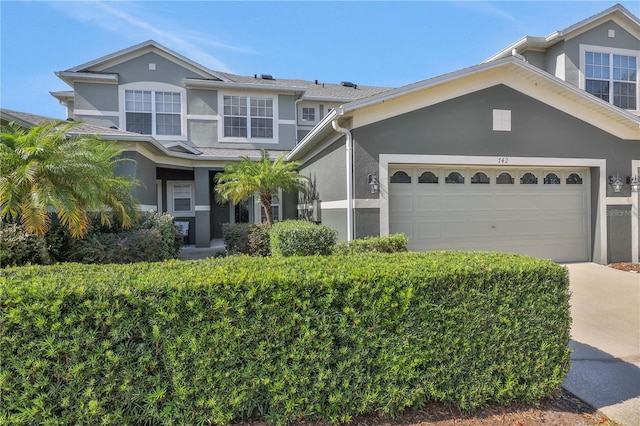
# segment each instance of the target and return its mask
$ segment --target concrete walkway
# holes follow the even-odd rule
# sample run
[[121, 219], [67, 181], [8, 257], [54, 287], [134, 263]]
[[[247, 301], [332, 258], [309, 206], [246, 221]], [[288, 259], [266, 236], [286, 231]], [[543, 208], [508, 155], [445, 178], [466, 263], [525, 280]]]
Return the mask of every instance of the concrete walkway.
[[224, 240], [220, 239], [213, 239], [210, 243], [210, 247], [206, 247], [196, 248], [195, 245], [186, 245], [181, 248], [179, 253], [178, 258], [182, 260], [193, 260], [202, 259], [215, 256], [217, 254], [225, 251]]
[[594, 407], [612, 420], [626, 426], [640, 426], [640, 274], [616, 270], [605, 266], [592, 263], [568, 264], [570, 276], [572, 326], [571, 331], [572, 363], [570, 371], [562, 386]]

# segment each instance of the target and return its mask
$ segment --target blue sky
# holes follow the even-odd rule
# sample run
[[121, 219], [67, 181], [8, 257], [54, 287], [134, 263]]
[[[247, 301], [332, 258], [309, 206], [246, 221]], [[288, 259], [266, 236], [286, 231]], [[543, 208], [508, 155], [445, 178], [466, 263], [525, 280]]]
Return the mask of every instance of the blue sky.
[[[544, 36], [567, 27], [612, 6], [616, 2], [552, 1], [525, 2], [471, 1], [370, 2], [366, 1], [324, 2], [104, 1], [0, 1], [0, 107], [64, 119], [65, 111], [49, 93], [70, 88], [54, 74], [130, 46], [152, 39], [212, 69], [244, 75], [270, 74], [277, 78], [296, 78], [329, 82], [352, 81], [356, 84], [397, 87], [477, 64], [525, 35]], [[640, 16], [640, 1], [619, 2], [636, 16]]]

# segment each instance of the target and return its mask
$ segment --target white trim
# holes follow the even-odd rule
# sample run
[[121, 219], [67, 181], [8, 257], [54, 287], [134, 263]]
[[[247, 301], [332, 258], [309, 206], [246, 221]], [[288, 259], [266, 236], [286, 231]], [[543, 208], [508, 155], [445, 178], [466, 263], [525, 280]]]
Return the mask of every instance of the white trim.
[[[279, 114], [278, 107], [279, 102], [277, 94], [256, 92], [231, 92], [218, 90], [218, 101], [220, 122], [218, 126], [218, 143], [236, 143], [240, 144], [244, 143], [259, 144], [279, 144], [279, 125], [281, 121], [277, 118]], [[247, 134], [250, 134], [251, 122], [251, 117], [249, 113], [250, 109], [250, 99], [255, 98], [272, 99], [273, 114], [272, 118], [273, 124], [273, 138], [237, 137], [224, 137], [224, 96], [235, 96], [247, 98]], [[295, 124], [295, 120], [291, 121]]]
[[137, 206], [139, 211], [144, 211], [142, 212], [151, 211], [158, 212], [157, 208], [158, 207], [154, 205], [150, 205], [138, 204]]
[[195, 212], [202, 211], [209, 211], [211, 210], [210, 205], [195, 205]]
[[[130, 90], [152, 91], [152, 99], [152, 134], [147, 136], [151, 136], [160, 141], [187, 141], [187, 94], [186, 89], [181, 87], [159, 82], [148, 81], [146, 82], [137, 82], [120, 85], [118, 89], [120, 113], [119, 114], [120, 126], [124, 131], [126, 128], [125, 91]], [[156, 135], [156, 129], [155, 92], [171, 92], [180, 94], [181, 102], [181, 110], [180, 114], [181, 122], [181, 135]]]
[[[579, 86], [582, 90], [586, 90], [585, 63], [585, 52], [591, 52], [613, 55], [618, 55], [631, 56], [636, 58], [636, 69], [640, 68], [640, 50], [633, 50], [591, 45], [580, 44], [579, 49], [579, 66], [578, 70], [579, 74]], [[636, 72], [636, 81], [634, 82], [636, 86], [636, 109], [624, 109], [627, 111], [640, 111], [640, 73]], [[609, 101], [604, 101], [613, 105], [613, 91], [614, 81], [623, 82], [613, 79], [613, 57], [610, 58], [611, 75], [607, 81], [610, 83]]]
[[187, 114], [186, 116], [187, 120], [191, 120], [210, 121], [218, 121], [220, 120], [220, 116], [210, 115], [209, 115]]
[[283, 124], [292, 125], [296, 125], [296, 123], [295, 119], [291, 120], [287, 119], [288, 120], [283, 119], [279, 119], [275, 121], [277, 121], [277, 124]]
[[[380, 199], [353, 199], [354, 208], [358, 209], [371, 208], [381, 208], [382, 203]], [[346, 209], [348, 205], [348, 202], [345, 198], [344, 200], [326, 201], [321, 201], [321, 209], [333, 210], [336, 209]]]
[[[631, 192], [631, 216], [632, 258], [631, 256], [632, 262], [640, 262], [640, 252], [639, 229], [640, 225], [639, 204], [640, 193]], [[640, 176], [640, 160], [632, 160], [631, 163], [632, 164], [631, 177], [636, 176]]]
[[[427, 164], [450, 165], [486, 165], [510, 167], [515, 166], [544, 166], [567, 167], [587, 167], [600, 169], [599, 190], [599, 198], [597, 204], [596, 218], [589, 214], [589, 222], [596, 220], [596, 228], [595, 232], [600, 238], [600, 247], [594, 247], [592, 262], [604, 264], [607, 262], [607, 231], [606, 208], [606, 160], [602, 159], [522, 157], [470, 156], [441, 155], [389, 154], [379, 154], [379, 173], [381, 206], [380, 211], [380, 236], [389, 236], [389, 164]], [[593, 236], [589, 235], [589, 240], [593, 241]], [[588, 229], [592, 229], [590, 223]]]
[[605, 204], [608, 206], [629, 206], [633, 204], [632, 197], [606, 197], [605, 200]]
[[[167, 180], [167, 212], [176, 217], [191, 217], [195, 216], [195, 182], [187, 180]], [[177, 212], [173, 210], [174, 202], [174, 186], [190, 186], [191, 193], [190, 194], [190, 210]]]
[[106, 116], [119, 117], [121, 112], [117, 111], [95, 110], [84, 109], [74, 109], [73, 111], [74, 115], [100, 116]]

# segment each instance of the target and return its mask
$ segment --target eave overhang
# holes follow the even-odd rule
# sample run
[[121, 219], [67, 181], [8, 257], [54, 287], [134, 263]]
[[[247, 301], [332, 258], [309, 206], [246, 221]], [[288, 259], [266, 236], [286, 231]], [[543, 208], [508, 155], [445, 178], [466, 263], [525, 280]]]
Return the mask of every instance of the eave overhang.
[[56, 75], [72, 87], [73, 87], [74, 82], [88, 82], [106, 84], [118, 84], [118, 75], [109, 73], [80, 72], [66, 71], [55, 72]]

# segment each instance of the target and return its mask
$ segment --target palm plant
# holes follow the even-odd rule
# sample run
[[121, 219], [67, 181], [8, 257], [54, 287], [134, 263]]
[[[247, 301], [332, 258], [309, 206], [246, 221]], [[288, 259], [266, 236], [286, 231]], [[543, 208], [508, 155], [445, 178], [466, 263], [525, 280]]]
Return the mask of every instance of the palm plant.
[[78, 124], [52, 121], [30, 129], [25, 129], [12, 123], [2, 129], [0, 144], [0, 220], [21, 223], [29, 233], [44, 235], [51, 225], [52, 213], [56, 213], [61, 225], [68, 228], [73, 238], [79, 238], [86, 234], [90, 221], [90, 212], [99, 212], [102, 224], [110, 225], [111, 219], [110, 210], [122, 221], [123, 227], [130, 227], [136, 215], [136, 201], [131, 192], [137, 181], [127, 176], [116, 176], [114, 172], [119, 163], [127, 160], [121, 157], [123, 150], [92, 135], [69, 137], [68, 132]]
[[223, 172], [217, 175], [216, 193], [224, 200], [236, 204], [257, 194], [259, 202], [264, 210], [268, 226], [273, 225], [272, 198], [279, 188], [285, 191], [301, 191], [305, 189], [306, 177], [301, 175], [296, 171], [300, 165], [296, 162], [285, 162], [285, 153], [280, 154], [272, 161], [267, 150], [261, 150], [261, 159], [253, 160], [246, 156], [242, 156], [240, 162], [228, 164]]

